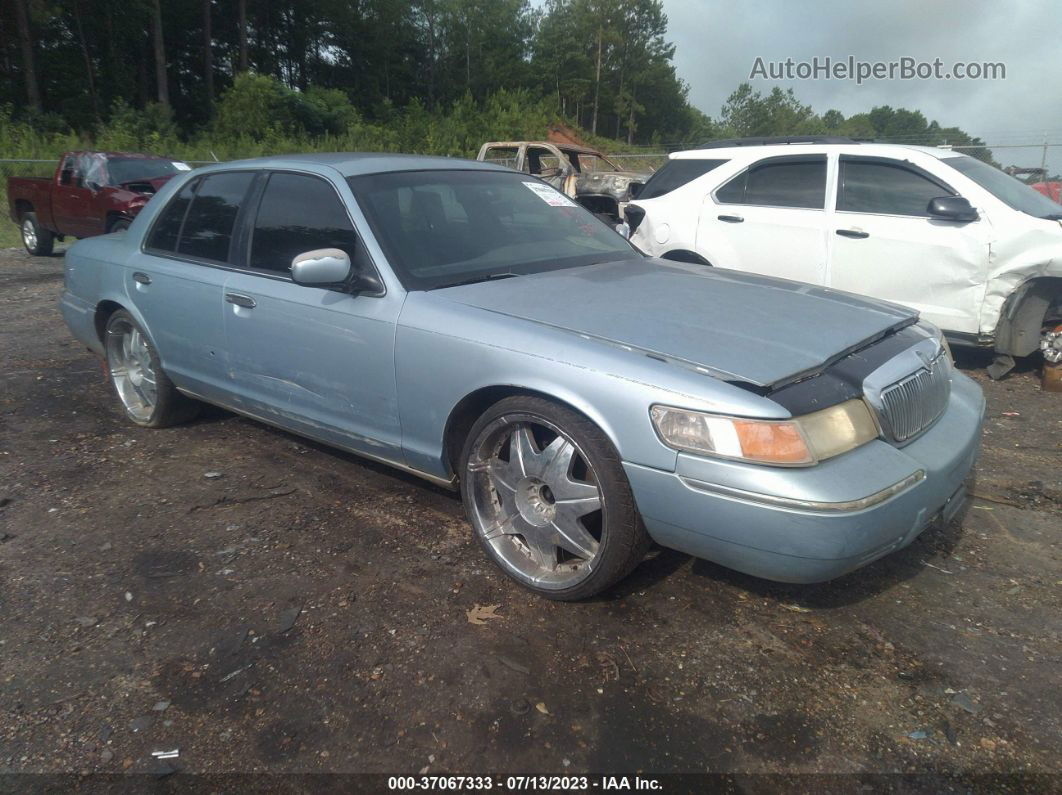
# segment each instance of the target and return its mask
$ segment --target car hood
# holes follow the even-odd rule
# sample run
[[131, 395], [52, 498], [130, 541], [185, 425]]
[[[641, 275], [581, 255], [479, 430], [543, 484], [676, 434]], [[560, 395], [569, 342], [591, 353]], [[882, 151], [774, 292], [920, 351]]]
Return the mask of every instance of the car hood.
[[813, 373], [831, 362], [917, 319], [915, 312], [899, 306], [807, 284], [654, 258], [599, 264], [436, 290], [435, 297], [515, 318], [526, 320], [712, 373], [720, 378], [773, 388]]

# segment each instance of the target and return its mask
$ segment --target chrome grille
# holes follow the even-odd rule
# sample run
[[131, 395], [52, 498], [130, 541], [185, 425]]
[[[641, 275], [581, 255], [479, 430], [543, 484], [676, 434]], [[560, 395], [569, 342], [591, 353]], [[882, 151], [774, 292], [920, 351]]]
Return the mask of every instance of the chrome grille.
[[904, 442], [919, 434], [928, 427], [940, 416], [948, 402], [951, 386], [950, 365], [946, 352], [942, 351], [929, 365], [886, 389], [881, 394], [883, 419], [894, 441]]

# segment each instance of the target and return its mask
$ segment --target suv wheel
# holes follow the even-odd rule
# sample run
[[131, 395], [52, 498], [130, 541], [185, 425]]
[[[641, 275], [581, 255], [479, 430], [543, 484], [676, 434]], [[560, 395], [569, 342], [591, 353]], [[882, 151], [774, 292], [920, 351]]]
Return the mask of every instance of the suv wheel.
[[650, 543], [615, 448], [605, 434], [586, 418], [557, 403], [540, 398], [519, 396], [504, 399], [493, 406], [475, 423], [468, 436], [461, 457], [462, 497], [477, 540], [505, 573], [530, 590], [553, 600], [577, 600], [597, 594], [627, 575], [643, 558]]

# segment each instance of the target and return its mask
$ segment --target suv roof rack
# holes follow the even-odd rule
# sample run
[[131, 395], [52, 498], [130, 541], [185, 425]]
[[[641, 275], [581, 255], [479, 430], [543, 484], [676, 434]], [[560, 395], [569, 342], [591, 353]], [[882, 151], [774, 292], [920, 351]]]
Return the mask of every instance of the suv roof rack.
[[750, 137], [708, 141], [701, 145], [701, 149], [723, 148], [747, 146], [758, 146], [784, 144], [855, 144], [859, 142], [854, 139], [843, 136], [815, 135], [802, 135], [798, 136]]

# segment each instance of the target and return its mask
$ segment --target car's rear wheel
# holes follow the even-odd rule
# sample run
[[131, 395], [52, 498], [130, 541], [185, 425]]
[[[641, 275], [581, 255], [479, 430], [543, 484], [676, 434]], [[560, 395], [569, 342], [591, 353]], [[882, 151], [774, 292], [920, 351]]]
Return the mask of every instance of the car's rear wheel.
[[615, 449], [603, 432], [588, 419], [557, 403], [537, 397], [515, 396], [496, 403], [472, 426], [461, 457], [462, 496], [477, 540], [503, 571], [526, 588], [553, 600], [577, 600], [597, 594], [627, 575], [643, 558], [650, 542]]
[[116, 310], [109, 318], [106, 327], [104, 343], [108, 370], [114, 388], [128, 418], [138, 425], [156, 428], [169, 426], [192, 418], [198, 412], [199, 404], [179, 393], [162, 369], [157, 353], [146, 335], [131, 315], [124, 310]]
[[119, 218], [111, 223], [107, 231], [111, 233], [127, 230], [131, 224], [131, 220], [124, 218]]
[[52, 232], [40, 226], [35, 213], [27, 212], [21, 217], [21, 230], [24, 246], [29, 254], [36, 256], [47, 256], [52, 254], [54, 246], [54, 236]]

